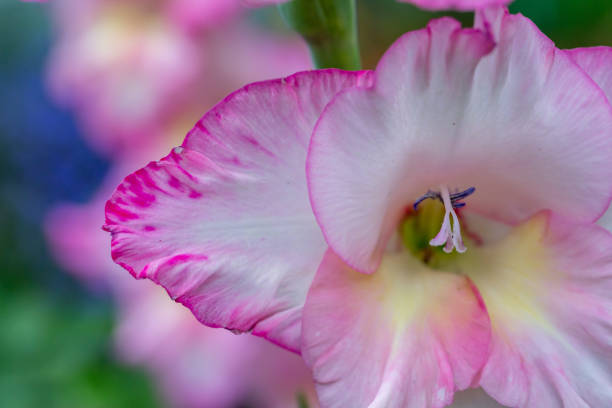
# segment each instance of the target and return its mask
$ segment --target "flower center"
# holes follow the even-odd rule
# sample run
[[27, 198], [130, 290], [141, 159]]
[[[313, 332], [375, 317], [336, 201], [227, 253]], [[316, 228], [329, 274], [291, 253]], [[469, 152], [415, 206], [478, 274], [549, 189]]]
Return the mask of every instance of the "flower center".
[[[465, 252], [466, 248], [463, 242], [459, 217], [454, 209], [466, 206], [462, 200], [475, 192], [475, 188], [471, 187], [465, 190], [451, 193], [446, 186], [440, 186], [440, 191], [429, 191], [416, 200], [400, 227], [400, 233], [403, 243], [408, 249], [425, 263], [430, 263], [441, 252], [448, 254], [452, 253], [454, 248], [459, 254]], [[443, 206], [435, 205], [435, 200], [441, 202]], [[442, 251], [431, 248], [442, 246]], [[427, 199], [435, 199], [431, 202], [424, 203]]]

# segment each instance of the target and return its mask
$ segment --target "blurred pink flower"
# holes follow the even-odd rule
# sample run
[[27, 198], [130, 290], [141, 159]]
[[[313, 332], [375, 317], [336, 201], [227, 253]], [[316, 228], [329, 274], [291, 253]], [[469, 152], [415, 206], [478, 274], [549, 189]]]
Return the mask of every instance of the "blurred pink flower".
[[181, 26], [188, 30], [213, 29], [227, 23], [233, 18], [237, 16], [241, 13], [241, 0], [176, 0], [170, 1], [166, 0], [165, 11], [171, 19]]
[[52, 92], [60, 102], [73, 108], [79, 115], [94, 147], [109, 154], [129, 144], [135, 146], [140, 142], [145, 143], [169, 116], [176, 114], [176, 110], [187, 97], [186, 93], [197, 80], [203, 69], [200, 48], [196, 42], [161, 16], [140, 11], [135, 7], [138, 3], [83, 0], [57, 0], [53, 7], [58, 14], [58, 36], [49, 64], [49, 81]]
[[[175, 303], [170, 304], [167, 295], [162, 289], [151, 284], [146, 292], [136, 296], [123, 297], [120, 320], [116, 335], [118, 349], [124, 360], [137, 364], [147, 365], [161, 382], [162, 387], [175, 407], [232, 407], [248, 400], [253, 406], [283, 408], [296, 405], [296, 393], [306, 393], [310, 401], [316, 406], [316, 399], [310, 373], [300, 357], [253, 336], [233, 334], [226, 330], [209, 328], [199, 324], [188, 310]], [[140, 285], [132, 279], [131, 284]]]
[[[58, 38], [49, 62], [49, 85], [57, 100], [77, 111], [92, 147], [104, 153], [114, 155], [121, 150], [147, 144], [159, 133], [158, 129], [194, 106], [208, 108], [231, 89], [251, 81], [268, 78], [279, 72], [290, 72], [310, 67], [307, 49], [296, 36], [281, 38], [237, 19], [239, 10], [234, 1], [225, 2], [186, 0], [157, 3], [151, 0], [139, 0], [128, 2], [113, 0], [55, 0], [53, 9], [57, 24]], [[201, 29], [205, 25], [208, 30], [195, 30], [194, 25]], [[256, 58], [252, 58], [257, 49], [261, 49]]]

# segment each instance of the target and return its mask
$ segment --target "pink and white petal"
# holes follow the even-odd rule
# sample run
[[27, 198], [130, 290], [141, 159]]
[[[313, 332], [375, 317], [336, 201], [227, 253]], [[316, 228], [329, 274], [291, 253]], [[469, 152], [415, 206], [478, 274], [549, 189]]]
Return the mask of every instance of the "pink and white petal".
[[249, 85], [231, 95], [201, 119], [187, 137], [182, 147], [176, 148], [166, 157], [128, 176], [118, 188], [106, 205], [106, 229], [112, 233], [112, 258], [138, 278], [148, 278], [164, 286], [174, 299], [190, 308], [200, 321], [210, 326], [252, 332], [295, 351], [299, 351], [301, 309], [309, 286], [326, 247], [309, 205], [304, 166], [310, 134], [318, 115], [325, 105], [340, 89], [367, 81], [370, 75], [367, 71], [354, 73], [335, 70], [304, 72], [287, 78]]
[[[315, 213], [328, 243], [349, 265], [361, 271], [373, 272], [380, 261], [388, 237], [393, 231], [397, 218], [405, 211], [404, 195], [413, 195], [415, 199], [424, 192], [432, 181], [431, 166], [422, 157], [427, 151], [436, 149], [444, 139], [436, 135], [432, 127], [444, 112], [454, 112], [456, 122], [460, 123], [459, 105], [465, 98], [474, 70], [481, 57], [489, 52], [494, 44], [488, 36], [475, 30], [462, 30], [458, 22], [449, 18], [432, 21], [426, 29], [407, 33], [397, 41], [383, 57], [375, 73], [375, 84], [372, 88], [339, 94], [323, 113], [316, 127], [311, 142], [307, 166], [311, 199]], [[416, 145], [419, 139], [423, 139], [423, 146]], [[435, 113], [436, 118], [427, 119]]]
[[493, 246], [477, 248], [460, 258], [461, 267], [474, 282], [482, 295], [491, 319], [492, 332], [491, 355], [481, 374], [480, 384], [488, 394], [504, 405], [528, 408], [553, 407], [612, 407], [612, 265], [612, 234], [593, 224], [578, 224], [543, 212], [518, 227], [504, 240]]
[[488, 31], [461, 29], [459, 23], [451, 19], [434, 20], [426, 29], [406, 34], [387, 51], [376, 70], [372, 88], [347, 90], [338, 95], [322, 114], [312, 138], [307, 166], [311, 202], [328, 244], [351, 266], [365, 273], [375, 271], [387, 243], [405, 209], [430, 188], [446, 185], [450, 188], [476, 187], [476, 193], [468, 199], [470, 208], [490, 217], [509, 222], [517, 222], [543, 209], [550, 209], [581, 220], [593, 221], [607, 208], [612, 192], [612, 111], [601, 91], [583, 71], [522, 15], [509, 15], [500, 9], [497, 26], [490, 22]]
[[397, 0], [401, 2], [411, 3], [423, 9], [435, 10], [456, 9], [456, 10], [469, 11], [495, 5], [502, 5], [510, 3], [513, 0]]
[[329, 249], [323, 260], [308, 295], [303, 316], [303, 358], [312, 369], [321, 405], [327, 407], [445, 407], [452, 401], [454, 390], [468, 388], [486, 360], [490, 335], [489, 318], [477, 291], [468, 279], [462, 276], [429, 270], [409, 254], [387, 255], [376, 274], [366, 275], [353, 270]]
[[606, 95], [612, 105], [612, 47], [600, 46], [602, 47], [582, 48], [572, 49], [567, 51], [575, 62], [593, 79]]

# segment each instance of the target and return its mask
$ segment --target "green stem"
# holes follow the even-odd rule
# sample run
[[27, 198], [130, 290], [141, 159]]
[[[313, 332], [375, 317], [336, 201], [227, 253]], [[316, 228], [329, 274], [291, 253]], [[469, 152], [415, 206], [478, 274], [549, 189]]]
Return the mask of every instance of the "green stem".
[[357, 36], [357, 29], [355, 0], [293, 0], [279, 6], [280, 11], [289, 26], [301, 34], [309, 46], [314, 63], [316, 68], [338, 68], [350, 70], [360, 70], [361, 66]]

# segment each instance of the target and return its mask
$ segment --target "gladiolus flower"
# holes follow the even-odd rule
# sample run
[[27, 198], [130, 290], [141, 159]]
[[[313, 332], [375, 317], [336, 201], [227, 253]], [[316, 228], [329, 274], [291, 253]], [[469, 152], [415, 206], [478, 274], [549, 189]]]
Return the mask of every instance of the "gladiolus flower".
[[593, 223], [608, 207], [612, 193], [612, 109], [603, 90], [609, 59], [589, 59], [598, 50], [561, 51], [527, 19], [496, 7], [477, 12], [475, 29], [464, 29], [449, 17], [432, 21], [426, 29], [408, 33], [392, 45], [373, 72], [312, 71], [249, 86], [231, 95], [198, 122], [180, 148], [127, 177], [106, 204], [106, 229], [112, 233], [112, 257], [136, 277], [150, 279], [164, 286], [175, 300], [187, 306], [204, 324], [257, 334], [301, 354], [312, 369], [322, 407], [448, 407], [456, 391], [479, 386], [502, 405], [532, 408], [567, 406], [612, 407], [611, 345], [612, 235]]

